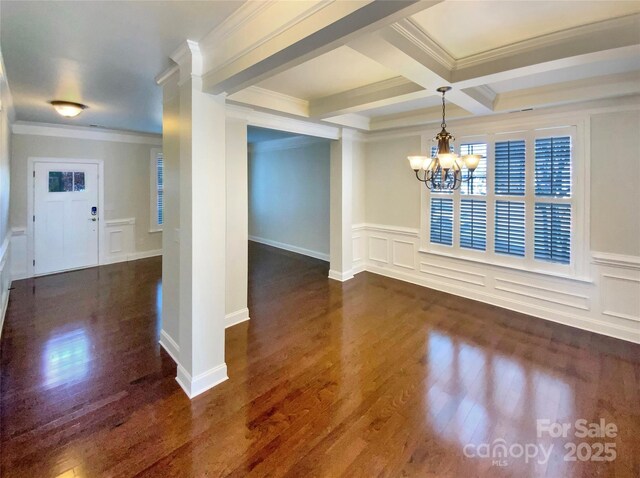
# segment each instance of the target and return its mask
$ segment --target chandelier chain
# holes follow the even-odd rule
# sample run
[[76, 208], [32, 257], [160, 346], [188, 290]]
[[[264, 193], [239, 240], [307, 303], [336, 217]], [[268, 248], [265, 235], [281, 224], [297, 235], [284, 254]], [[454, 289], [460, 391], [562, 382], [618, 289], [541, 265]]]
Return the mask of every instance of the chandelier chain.
[[442, 95], [442, 121], [441, 126], [442, 128], [446, 128], [445, 111], [445, 93], [443, 90]]

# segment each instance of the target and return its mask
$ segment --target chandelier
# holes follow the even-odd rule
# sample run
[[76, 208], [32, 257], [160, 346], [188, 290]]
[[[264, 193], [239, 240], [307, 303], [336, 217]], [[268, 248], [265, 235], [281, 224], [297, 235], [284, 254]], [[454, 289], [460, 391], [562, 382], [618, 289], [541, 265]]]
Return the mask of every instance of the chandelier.
[[[456, 139], [446, 129], [446, 117], [445, 93], [452, 89], [448, 85], [437, 89], [442, 95], [442, 129], [432, 141], [437, 142], [437, 152], [433, 157], [422, 155], [407, 156], [411, 166], [414, 171], [418, 180], [424, 183], [429, 190], [441, 191], [454, 190], [460, 188], [461, 184], [472, 180], [473, 174], [480, 161], [481, 156], [476, 154], [465, 155], [461, 157], [454, 153], [452, 142]], [[468, 169], [468, 176], [463, 179], [462, 170], [463, 165]]]

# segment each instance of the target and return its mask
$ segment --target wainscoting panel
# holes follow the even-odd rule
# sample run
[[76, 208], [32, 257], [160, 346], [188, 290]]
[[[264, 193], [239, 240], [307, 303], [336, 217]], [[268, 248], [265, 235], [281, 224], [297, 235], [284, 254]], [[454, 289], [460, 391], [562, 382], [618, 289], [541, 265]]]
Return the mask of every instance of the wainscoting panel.
[[374, 224], [359, 224], [353, 229], [354, 272], [367, 271], [487, 303], [533, 316], [590, 331], [634, 342], [640, 343], [640, 258], [634, 257], [593, 253], [590, 280], [568, 278], [481, 263], [419, 251], [419, 230]]
[[415, 261], [416, 257], [415, 253], [416, 245], [413, 241], [393, 239], [392, 244], [392, 257], [393, 265], [407, 269], [415, 270]]
[[28, 254], [27, 249], [28, 245], [26, 228], [12, 228], [11, 233], [10, 245], [11, 255], [11, 274], [12, 280], [16, 280], [25, 278], [29, 276], [27, 261]]
[[462, 282], [463, 284], [458, 285], [471, 284], [479, 286], [485, 286], [486, 275], [458, 268], [441, 265], [437, 265], [432, 262], [428, 262], [422, 261], [420, 264], [420, 272], [437, 280], [444, 278], [453, 281]]
[[368, 258], [369, 260], [386, 264], [389, 262], [389, 242], [388, 238], [377, 235], [369, 236], [369, 253]]
[[601, 290], [601, 309], [602, 314], [612, 317], [636, 322], [640, 322], [640, 272], [626, 269], [612, 271], [603, 271], [600, 276]]
[[104, 254], [102, 263], [107, 264], [117, 262], [126, 261], [129, 255], [135, 253], [135, 218], [127, 218], [125, 219], [110, 220], [105, 222], [105, 242], [103, 250]]
[[11, 265], [11, 239], [8, 233], [7, 235], [0, 243], [0, 337], [2, 334], [2, 329], [7, 308], [9, 296], [9, 289], [11, 285], [12, 276]]

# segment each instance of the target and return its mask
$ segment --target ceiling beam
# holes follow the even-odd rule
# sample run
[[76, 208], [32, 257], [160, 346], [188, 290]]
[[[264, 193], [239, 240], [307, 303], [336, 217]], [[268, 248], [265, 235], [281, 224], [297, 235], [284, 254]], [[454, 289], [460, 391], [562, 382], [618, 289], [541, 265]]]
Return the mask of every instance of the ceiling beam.
[[309, 117], [309, 102], [305, 100], [255, 86], [252, 86], [227, 97], [230, 100], [236, 102], [294, 115], [305, 117]]
[[496, 101], [496, 112], [518, 111], [524, 109], [545, 107], [585, 101], [640, 93], [640, 72], [623, 73], [571, 81], [499, 94]]
[[605, 60], [637, 56], [640, 52], [640, 13], [569, 29], [517, 43], [483, 53], [457, 60], [451, 74], [451, 83], [460, 88], [469, 88], [528, 75]]
[[[225, 92], [231, 94], [258, 83], [263, 80], [336, 48], [362, 34], [374, 31], [440, 2], [436, 1], [402, 0], [390, 1], [376, 0], [372, 1], [329, 1], [316, 2], [309, 7], [309, 2], [271, 2], [273, 11], [266, 15], [256, 15], [254, 11], [247, 14], [250, 18], [237, 26], [229, 27], [224, 44], [232, 46], [236, 54], [220, 51], [220, 33], [215, 31], [199, 43], [204, 56], [205, 72], [203, 79], [203, 87], [206, 92], [217, 94]], [[308, 8], [294, 16], [286, 9], [299, 9], [306, 4]], [[279, 18], [285, 14], [289, 21], [283, 23]], [[280, 17], [274, 9], [283, 9]], [[260, 31], [261, 35], [256, 36], [254, 29]]]
[[309, 106], [309, 113], [311, 117], [322, 119], [335, 116], [348, 114], [409, 100], [422, 98], [433, 95], [433, 92], [429, 92], [419, 85], [402, 77], [398, 77], [382, 81], [336, 94], [312, 100]]
[[[406, 19], [396, 23], [377, 32], [354, 40], [348, 46], [375, 61], [396, 72], [430, 92], [434, 92], [438, 87], [451, 84], [451, 70], [453, 59], [449, 56], [423, 33], [412, 21]], [[458, 87], [446, 94], [448, 100], [474, 114], [489, 114], [492, 110], [493, 104], [493, 98], [485, 92], [464, 91]]]

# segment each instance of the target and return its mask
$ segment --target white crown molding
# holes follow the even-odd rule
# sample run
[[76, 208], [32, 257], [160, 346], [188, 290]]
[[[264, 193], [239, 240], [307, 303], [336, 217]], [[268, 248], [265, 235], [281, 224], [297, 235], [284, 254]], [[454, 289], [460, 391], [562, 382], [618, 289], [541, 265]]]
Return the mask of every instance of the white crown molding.
[[56, 137], [115, 142], [153, 145], [158, 146], [162, 146], [162, 135], [152, 134], [135, 133], [117, 130], [101, 129], [44, 123], [28, 122], [17, 122], [12, 125], [12, 133], [22, 135], [30, 135]]
[[295, 136], [285, 138], [263, 141], [250, 144], [249, 148], [252, 153], [259, 153], [273, 151], [277, 151], [307, 147], [308, 146], [319, 143], [324, 143], [328, 139], [308, 136]]
[[[268, 0], [261, 2], [247, 2], [233, 15], [229, 17], [229, 22], [225, 22], [205, 36], [200, 42], [203, 46], [203, 51], [218, 49], [221, 40], [228, 40], [236, 35], [240, 35], [242, 26], [248, 26], [252, 20], [278, 4], [277, 0]], [[333, 3], [333, 1], [317, 1], [310, 7], [255, 41], [251, 42], [221, 62], [211, 66], [208, 60], [206, 67], [207, 71], [205, 78], [213, 75], [229, 66], [249, 53], [259, 48], [295, 26]]]
[[597, 33], [606, 32], [613, 36], [627, 35], [631, 31], [637, 38], [637, 30], [640, 23], [640, 13], [571, 28], [504, 46], [456, 60], [453, 70], [476, 66], [485, 63], [542, 48], [551, 47], [561, 42], [583, 36], [587, 37]]
[[245, 2], [221, 23], [204, 37], [200, 42], [205, 46], [210, 46], [217, 43], [221, 40], [227, 38], [237, 32], [254, 18], [257, 17], [273, 5], [276, 0], [263, 0], [258, 2], [252, 1]]
[[456, 59], [448, 52], [430, 37], [417, 23], [410, 18], [406, 18], [391, 25], [391, 28], [406, 38], [446, 69], [450, 71], [456, 68]]
[[166, 81], [174, 74], [179, 71], [179, 65], [175, 64], [170, 66], [162, 72], [155, 77], [155, 81], [157, 85], [163, 86]]
[[[529, 111], [513, 112], [503, 112], [480, 117], [470, 117], [451, 120], [447, 122], [448, 129], [456, 133], [458, 129], [473, 128], [480, 125], [486, 128], [515, 128], [520, 124], [529, 124], [534, 121], [555, 121], [569, 118], [614, 112], [640, 110], [640, 95], [631, 95], [629, 96], [588, 101], [566, 105], [542, 108]], [[430, 125], [414, 124], [395, 129], [388, 129], [366, 132], [365, 141], [373, 142], [434, 133], [438, 128], [434, 121]]]
[[229, 100], [235, 101], [241, 103], [260, 107], [284, 113], [305, 117], [309, 117], [309, 102], [305, 100], [256, 86], [251, 86], [229, 96]]

